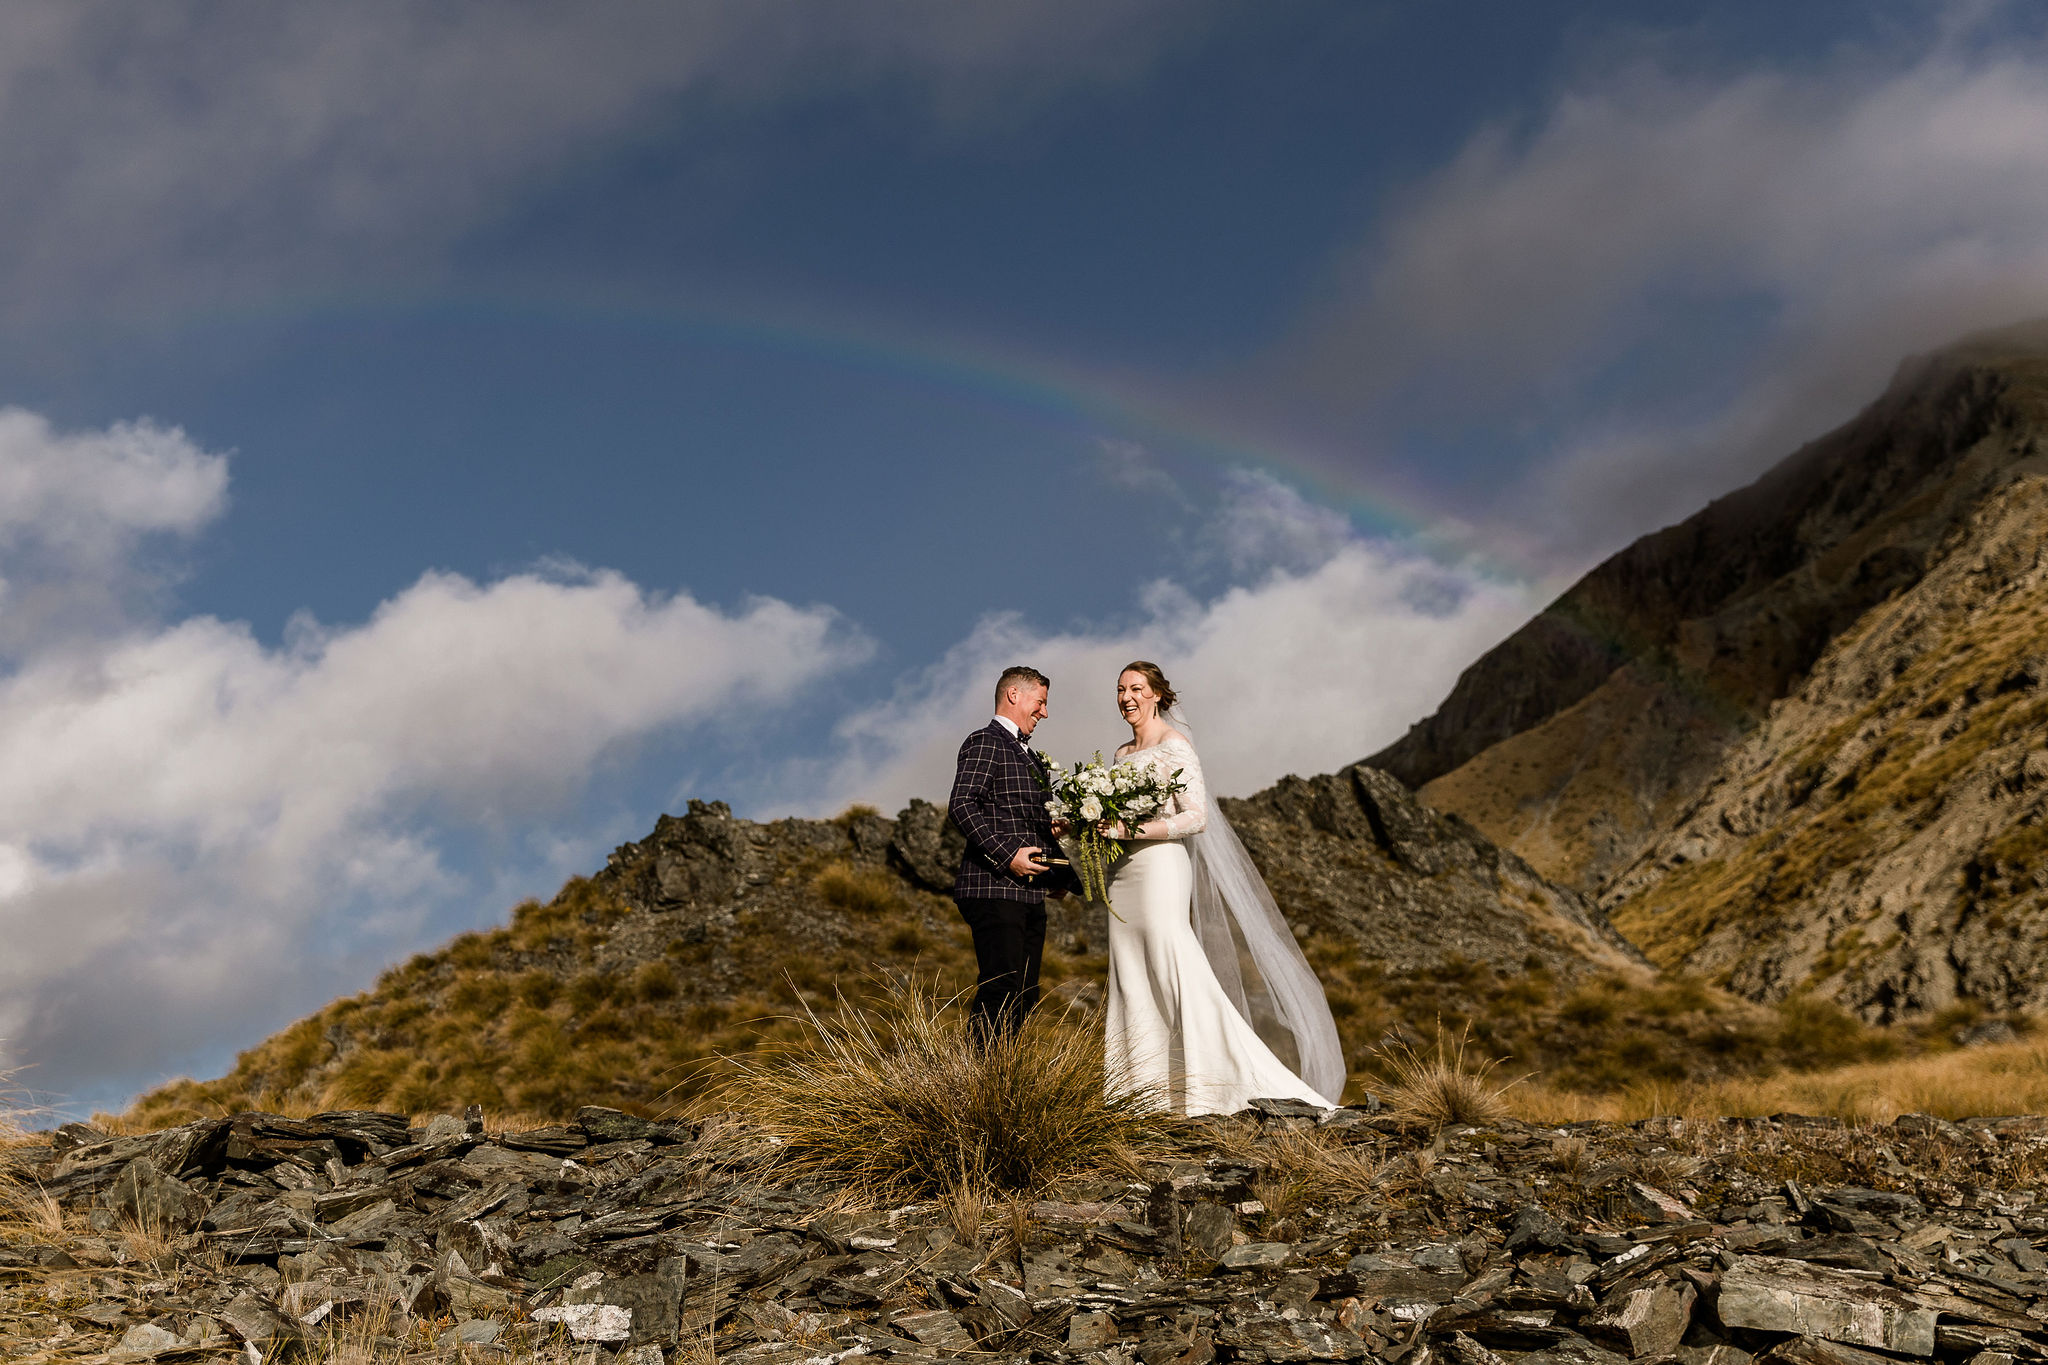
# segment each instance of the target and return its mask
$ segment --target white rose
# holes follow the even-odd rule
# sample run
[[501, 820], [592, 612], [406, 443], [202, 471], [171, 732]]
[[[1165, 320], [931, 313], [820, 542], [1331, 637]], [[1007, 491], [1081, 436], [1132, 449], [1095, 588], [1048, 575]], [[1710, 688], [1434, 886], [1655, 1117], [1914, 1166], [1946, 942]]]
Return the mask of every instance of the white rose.
[[1094, 796], [1090, 796], [1081, 801], [1080, 812], [1083, 819], [1092, 822], [1102, 818], [1103, 810], [1101, 803]]

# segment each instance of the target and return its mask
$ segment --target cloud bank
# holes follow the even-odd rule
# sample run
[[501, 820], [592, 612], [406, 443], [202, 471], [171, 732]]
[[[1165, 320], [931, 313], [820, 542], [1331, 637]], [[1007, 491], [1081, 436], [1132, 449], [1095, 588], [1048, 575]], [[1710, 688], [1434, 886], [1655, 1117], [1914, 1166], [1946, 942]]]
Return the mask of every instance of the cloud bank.
[[450, 843], [476, 839], [533, 868], [533, 844], [576, 822], [573, 801], [622, 746], [665, 732], [774, 709], [869, 653], [869, 642], [831, 611], [761, 598], [726, 612], [684, 596], [649, 593], [614, 573], [569, 569], [515, 574], [486, 584], [430, 572], [355, 625], [296, 620], [279, 646], [257, 640], [246, 625], [211, 618], [98, 620], [96, 629], [15, 619], [17, 598], [64, 600], [81, 579], [125, 600], [124, 572], [147, 577], [151, 542], [197, 534], [224, 505], [226, 462], [171, 430], [141, 424], [60, 435], [30, 413], [0, 412], [0, 564], [10, 583], [0, 611], [15, 658], [0, 680], [0, 895], [0, 1034], [7, 1058], [37, 1063], [28, 1083], [46, 1089], [152, 1074], [233, 1026], [322, 999], [349, 973], [414, 943], [437, 912], [480, 891], [447, 855]]
[[1252, 577], [1204, 601], [1165, 578], [1146, 587], [1137, 620], [1109, 628], [1035, 631], [1013, 614], [994, 614], [885, 703], [853, 713], [838, 728], [843, 755], [825, 771], [804, 767], [792, 781], [811, 797], [795, 804], [819, 812], [856, 799], [892, 808], [910, 796], [944, 799], [960, 738], [989, 719], [994, 679], [1008, 663], [1027, 662], [1053, 677], [1049, 718], [1038, 731], [1040, 747], [1065, 761], [1112, 749], [1129, 735], [1113, 704], [1117, 670], [1136, 657], [1160, 663], [1183, 698], [1212, 792], [1245, 796], [1286, 774], [1327, 772], [1389, 743], [1442, 699], [1464, 666], [1531, 616], [1543, 590], [1442, 564], [1389, 542], [1360, 538], [1337, 516], [1262, 473], [1239, 474], [1202, 540]]
[[1842, 50], [1818, 68], [1691, 73], [1658, 51], [1572, 79], [1537, 118], [1480, 129], [1451, 163], [1416, 186], [1340, 268], [1336, 295], [1287, 350], [1283, 364], [1331, 410], [1507, 421], [1551, 446], [1485, 510], [1516, 525], [1556, 563], [1578, 563], [1695, 509], [1870, 400], [1903, 354], [1935, 347], [1971, 330], [2048, 313], [2048, 48], [2032, 18], [2013, 6], [1982, 7], [1911, 51]]

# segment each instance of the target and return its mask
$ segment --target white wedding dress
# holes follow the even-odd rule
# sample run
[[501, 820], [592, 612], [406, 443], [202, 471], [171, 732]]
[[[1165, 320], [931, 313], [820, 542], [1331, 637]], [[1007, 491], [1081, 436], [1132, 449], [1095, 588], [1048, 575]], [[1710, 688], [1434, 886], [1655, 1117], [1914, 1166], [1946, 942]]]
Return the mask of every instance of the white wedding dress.
[[1187, 790], [1174, 798], [1167, 814], [1168, 839], [1124, 841], [1129, 855], [1116, 865], [1108, 890], [1110, 907], [1106, 1056], [1111, 1078], [1148, 1090], [1176, 1114], [1236, 1113], [1256, 1098], [1295, 1099], [1334, 1108], [1344, 1087], [1344, 1063], [1326, 998], [1252, 864], [1219, 812], [1210, 808], [1198, 757], [1189, 741], [1175, 734], [1160, 744], [1118, 756], [1180, 774]]

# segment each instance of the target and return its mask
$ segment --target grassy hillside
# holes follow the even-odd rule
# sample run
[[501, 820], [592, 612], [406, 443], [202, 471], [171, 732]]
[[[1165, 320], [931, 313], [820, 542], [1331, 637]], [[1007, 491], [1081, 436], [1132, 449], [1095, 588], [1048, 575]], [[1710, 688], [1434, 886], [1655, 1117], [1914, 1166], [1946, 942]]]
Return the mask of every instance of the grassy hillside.
[[[587, 1103], [655, 1113], [694, 1093], [717, 1068], [717, 1058], [795, 1034], [790, 1015], [802, 1004], [831, 1011], [838, 991], [860, 1004], [886, 975], [916, 972], [954, 991], [973, 984], [972, 947], [950, 901], [912, 889], [881, 870], [815, 856], [791, 860], [777, 895], [740, 914], [724, 934], [701, 933], [702, 924], [666, 924], [626, 903], [614, 878], [573, 878], [552, 901], [521, 904], [503, 928], [463, 935], [386, 972], [370, 990], [334, 1002], [240, 1055], [233, 1070], [215, 1081], [176, 1080], [143, 1096], [129, 1117], [154, 1124], [237, 1110], [362, 1107], [411, 1112], [481, 1104], [494, 1111], [558, 1118]], [[1100, 974], [1100, 959], [1059, 954], [1047, 964], [1050, 983]], [[792, 899], [806, 907], [799, 917], [787, 912]]]
[[[226, 1077], [172, 1082], [142, 1097], [125, 1121], [154, 1126], [249, 1108], [301, 1112], [353, 1106], [423, 1113], [474, 1104], [543, 1121], [592, 1103], [652, 1114], [683, 1108], [724, 1071], [717, 1059], [795, 1037], [798, 1003], [833, 1014], [839, 990], [857, 1007], [878, 995], [882, 979], [914, 972], [956, 991], [972, 985], [972, 946], [952, 904], [843, 842], [835, 851], [818, 831], [844, 838], [835, 825], [808, 825], [802, 838], [780, 840], [783, 869], [724, 925], [722, 913], [654, 912], [627, 902], [617, 873], [571, 880], [553, 900], [520, 905], [503, 928], [465, 935], [386, 972], [371, 990], [335, 1002], [243, 1053]], [[1643, 1084], [1691, 1085], [1926, 1051], [1944, 1045], [1940, 1029], [1908, 1033], [1869, 1029], [1827, 1003], [1805, 1000], [1765, 1009], [1687, 981], [1649, 982], [1615, 973], [1563, 985], [1541, 965], [1516, 972], [1454, 959], [1427, 971], [1387, 972], [1335, 937], [1312, 935], [1304, 946], [1328, 990], [1354, 1074], [1352, 1097], [1376, 1084], [1374, 1047], [1392, 1036], [1428, 1042], [1470, 1028], [1476, 1051], [1511, 1058], [1505, 1074], [1531, 1074], [1549, 1092], [1597, 1098]], [[1044, 976], [1055, 997], [1089, 1008], [1099, 1003], [1105, 958], [1076, 918], [1057, 921]]]

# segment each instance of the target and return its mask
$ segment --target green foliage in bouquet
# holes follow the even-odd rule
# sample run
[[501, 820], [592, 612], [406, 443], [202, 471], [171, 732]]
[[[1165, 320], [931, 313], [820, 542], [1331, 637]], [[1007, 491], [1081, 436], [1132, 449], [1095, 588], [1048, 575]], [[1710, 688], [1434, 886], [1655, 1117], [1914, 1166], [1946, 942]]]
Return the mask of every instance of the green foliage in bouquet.
[[1172, 797], [1187, 789], [1179, 768], [1168, 774], [1154, 765], [1125, 761], [1105, 766], [1098, 750], [1091, 759], [1065, 767], [1041, 754], [1043, 769], [1041, 777], [1050, 795], [1045, 807], [1055, 820], [1073, 828], [1071, 854], [1085, 897], [1107, 904], [1107, 875], [1112, 862], [1124, 853], [1123, 844], [1103, 831], [1118, 824], [1127, 833], [1164, 813]]

